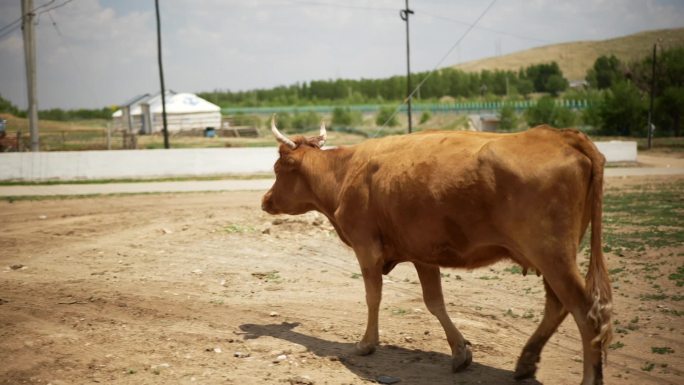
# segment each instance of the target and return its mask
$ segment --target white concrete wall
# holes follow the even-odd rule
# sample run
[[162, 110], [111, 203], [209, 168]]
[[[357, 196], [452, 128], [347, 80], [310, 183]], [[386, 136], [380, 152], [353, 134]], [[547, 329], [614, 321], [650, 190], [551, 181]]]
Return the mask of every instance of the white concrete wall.
[[188, 149], [99, 151], [0, 153], [0, 180], [58, 180], [140, 178], [182, 176], [205, 176], [210, 175], [271, 172], [278, 155], [276, 147], [262, 148]]
[[[0, 153], [0, 180], [23, 180], [27, 181], [54, 180], [102, 179], [139, 178], [187, 176], [203, 176], [223, 174], [242, 174], [272, 172], [278, 154], [276, 147], [257, 148], [191, 149], [99, 151], [19, 153]], [[623, 162], [636, 161], [636, 142], [611, 142], [596, 142], [599, 149], [606, 157], [609, 162]]]
[[603, 153], [606, 158], [607, 162], [637, 162], [637, 141], [609, 141], [607, 142], [595, 142], [596, 145], [601, 153]]

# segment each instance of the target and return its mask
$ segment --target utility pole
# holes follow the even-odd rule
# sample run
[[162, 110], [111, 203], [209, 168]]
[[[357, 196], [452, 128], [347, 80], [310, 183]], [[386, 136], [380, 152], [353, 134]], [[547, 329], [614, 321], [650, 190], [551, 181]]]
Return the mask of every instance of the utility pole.
[[165, 90], [163, 70], [162, 63], [161, 40], [160, 14], [159, 9], [159, 1], [155, 0], [156, 13], [157, 29], [157, 37], [158, 59], [158, 63], [160, 79], [161, 89], [162, 111], [163, 128], [164, 142], [164, 149], [170, 149], [168, 134], [167, 123], [166, 109], [165, 96]]
[[22, 8], [22, 24], [27, 82], [28, 108], [27, 107], [31, 145], [31, 151], [35, 152], [39, 151], [39, 137], [38, 124], [37, 95], [36, 72], [35, 61], [36, 61], [34, 28], [33, 19], [35, 15], [33, 12], [33, 0], [22, 0], [21, 4]]
[[400, 11], [400, 18], [406, 22], [406, 41], [407, 63], [407, 92], [408, 114], [408, 133], [410, 134], [412, 131], [412, 117], [411, 94], [412, 90], [411, 85], [410, 57], [409, 30], [409, 15], [415, 12], [409, 9], [408, 0], [405, 0], [405, 9]]
[[647, 130], [647, 148], [651, 150], [652, 144], [652, 138], [653, 134], [652, 123], [653, 108], [654, 100], [654, 95], [656, 82], [655, 78], [656, 72], [656, 53], [657, 43], [654, 43], [653, 47], [652, 66], [652, 74], [650, 94], [650, 102], [648, 115]]

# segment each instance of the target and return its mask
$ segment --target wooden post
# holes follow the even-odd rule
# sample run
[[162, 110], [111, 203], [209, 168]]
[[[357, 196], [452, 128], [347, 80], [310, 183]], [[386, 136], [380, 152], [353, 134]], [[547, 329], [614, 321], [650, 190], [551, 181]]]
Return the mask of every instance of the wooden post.
[[111, 128], [112, 124], [110, 121], [106, 126], [106, 142], [107, 150], [111, 150]]

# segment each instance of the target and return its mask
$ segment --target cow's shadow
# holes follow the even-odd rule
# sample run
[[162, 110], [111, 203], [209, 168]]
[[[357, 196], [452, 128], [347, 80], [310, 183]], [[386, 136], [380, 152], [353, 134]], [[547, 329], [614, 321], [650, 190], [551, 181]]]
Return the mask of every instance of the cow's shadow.
[[[514, 381], [512, 371], [497, 368], [473, 362], [466, 370], [458, 373], [451, 373], [451, 357], [445, 354], [414, 349], [409, 349], [392, 345], [380, 345], [375, 353], [369, 356], [361, 357], [353, 354], [354, 343], [350, 343], [330, 341], [298, 332], [294, 329], [301, 324], [284, 322], [280, 324], [244, 324], [240, 326], [244, 339], [255, 339], [261, 337], [268, 336], [288, 341], [304, 346], [311, 352], [319, 357], [341, 362], [345, 367], [357, 376], [363, 379], [375, 382], [382, 375], [396, 377], [406, 384], [467, 384], [498, 385], [514, 384], [519, 385], [540, 385], [541, 383], [533, 379]], [[474, 352], [474, 361], [478, 353]]]

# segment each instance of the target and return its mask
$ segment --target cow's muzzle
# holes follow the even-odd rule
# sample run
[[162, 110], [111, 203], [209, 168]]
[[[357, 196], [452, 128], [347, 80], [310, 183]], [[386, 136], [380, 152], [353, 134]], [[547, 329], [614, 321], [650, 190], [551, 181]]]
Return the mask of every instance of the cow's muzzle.
[[270, 214], [277, 214], [277, 212], [274, 208], [273, 206], [272, 195], [272, 190], [270, 190], [262, 197], [261, 209], [266, 212]]

